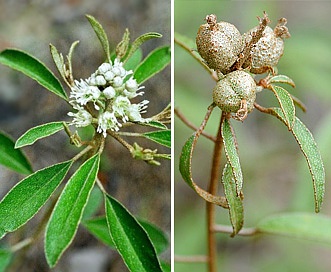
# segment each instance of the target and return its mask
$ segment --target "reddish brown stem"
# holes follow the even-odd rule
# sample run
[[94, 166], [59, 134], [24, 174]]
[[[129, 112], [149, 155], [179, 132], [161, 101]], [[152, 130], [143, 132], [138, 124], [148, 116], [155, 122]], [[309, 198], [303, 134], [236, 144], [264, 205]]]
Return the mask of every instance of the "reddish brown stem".
[[[207, 211], [207, 230], [208, 252], [208, 272], [217, 272], [216, 262], [217, 258], [217, 253], [215, 235], [214, 229], [215, 221], [215, 205], [207, 201], [206, 207]], [[223, 146], [223, 141], [221, 133], [221, 127], [223, 122], [226, 117], [226, 113], [223, 112], [221, 118], [219, 128], [216, 137], [214, 148], [212, 166], [209, 187], [209, 193], [213, 195], [217, 194], [219, 179], [220, 167], [222, 150]]]

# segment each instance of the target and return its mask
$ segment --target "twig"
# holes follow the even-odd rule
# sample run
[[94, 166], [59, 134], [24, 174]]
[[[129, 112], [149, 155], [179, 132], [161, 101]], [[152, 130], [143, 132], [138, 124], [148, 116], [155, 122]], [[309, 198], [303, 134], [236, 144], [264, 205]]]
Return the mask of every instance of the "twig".
[[208, 257], [203, 255], [186, 256], [182, 256], [176, 255], [174, 257], [174, 261], [176, 262], [193, 263], [204, 263], [208, 261]]
[[[216, 268], [217, 252], [215, 236], [214, 228], [215, 220], [215, 205], [211, 203], [207, 202], [206, 204], [207, 214], [207, 229], [208, 251], [208, 272], [216, 272]], [[219, 178], [220, 171], [219, 170], [221, 160], [221, 156], [223, 145], [223, 141], [221, 131], [222, 124], [227, 114], [223, 112], [221, 117], [214, 148], [213, 159], [210, 179], [209, 186], [209, 193], [213, 195], [217, 193]]]
[[[186, 125], [193, 130], [196, 131], [198, 128], [189, 121], [188, 120], [178, 109], [179, 108], [175, 108], [174, 111], [174, 112], [179, 119]], [[214, 142], [216, 141], [216, 138], [208, 133], [203, 132], [200, 134]]]

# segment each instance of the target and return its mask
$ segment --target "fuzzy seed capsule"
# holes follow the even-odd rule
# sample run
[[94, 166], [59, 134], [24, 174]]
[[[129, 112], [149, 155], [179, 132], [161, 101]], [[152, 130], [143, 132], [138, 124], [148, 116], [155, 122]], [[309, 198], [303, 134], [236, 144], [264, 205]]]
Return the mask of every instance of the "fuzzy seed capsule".
[[200, 26], [196, 38], [197, 49], [202, 58], [206, 61], [207, 65], [212, 69], [222, 72], [224, 74], [229, 72], [231, 66], [235, 63], [238, 58], [239, 53], [243, 50], [244, 44], [243, 39], [240, 33], [237, 28], [233, 25], [227, 22], [221, 22], [223, 21], [217, 23], [217, 19], [215, 15], [211, 14], [206, 16], [207, 23]]
[[[251, 50], [251, 62], [250, 64], [251, 68], [251, 72], [258, 74], [259, 73], [263, 73], [269, 68], [276, 67], [278, 63], [284, 52], [284, 38], [289, 38], [290, 34], [286, 26], [286, 19], [282, 18], [277, 25], [274, 30], [267, 25], [263, 33], [263, 35], [260, 39]], [[251, 33], [256, 29], [252, 29], [251, 31], [243, 35], [244, 39], [247, 44], [251, 39]]]
[[248, 114], [254, 108], [254, 104], [256, 97], [256, 84], [254, 80], [251, 75], [241, 70], [236, 70], [226, 75], [223, 79], [219, 80], [213, 90], [213, 101], [222, 111], [236, 113], [241, 110], [243, 105], [243, 100], [245, 105], [245, 110]]

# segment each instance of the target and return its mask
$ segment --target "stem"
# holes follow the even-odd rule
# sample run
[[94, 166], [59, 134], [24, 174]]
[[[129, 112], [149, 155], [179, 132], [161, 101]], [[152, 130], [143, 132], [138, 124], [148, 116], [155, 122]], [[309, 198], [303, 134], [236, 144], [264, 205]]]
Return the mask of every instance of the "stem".
[[180, 40], [175, 37], [174, 40], [174, 42], [180, 46], [185, 50], [195, 59], [208, 71], [208, 73], [212, 74], [213, 72], [214, 71], [210, 69], [202, 59], [195, 54], [193, 53], [193, 49], [189, 47], [184, 43], [180, 41]]
[[208, 257], [203, 255], [186, 256], [182, 256], [176, 255], [174, 256], [175, 262], [193, 263], [206, 263], [208, 261]]
[[[207, 211], [207, 231], [208, 253], [208, 272], [217, 272], [216, 263], [217, 255], [215, 235], [214, 229], [215, 219], [215, 205], [207, 201], [206, 207]], [[226, 113], [222, 112], [219, 128], [217, 133], [214, 148], [212, 166], [209, 187], [209, 194], [216, 195], [218, 189], [219, 175], [220, 171], [219, 170], [223, 145], [223, 141], [221, 133], [221, 127], [225, 117], [226, 117]]]
[[[189, 121], [187, 119], [176, 107], [174, 110], [174, 112], [181, 121], [190, 128], [195, 131], [199, 130], [197, 129], [199, 128], [195, 126]], [[216, 141], [216, 138], [213, 136], [209, 134], [202, 131], [201, 135], [202, 135], [214, 142]]]

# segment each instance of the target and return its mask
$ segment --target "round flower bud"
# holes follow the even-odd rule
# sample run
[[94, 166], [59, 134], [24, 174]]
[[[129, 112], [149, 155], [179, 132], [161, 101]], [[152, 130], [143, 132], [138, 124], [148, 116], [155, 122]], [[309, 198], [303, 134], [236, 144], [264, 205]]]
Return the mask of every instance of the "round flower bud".
[[112, 68], [111, 64], [109, 63], [104, 63], [100, 65], [98, 69], [98, 70], [100, 74], [104, 74]]
[[236, 70], [226, 75], [223, 79], [219, 80], [217, 84], [213, 90], [213, 101], [222, 111], [227, 112], [232, 112], [237, 113], [241, 109], [242, 105], [242, 101], [245, 100], [246, 107], [247, 113], [253, 110], [256, 97], [256, 84], [254, 80], [251, 75], [241, 70]]
[[197, 49], [202, 58], [206, 61], [207, 65], [212, 69], [220, 71], [224, 74], [230, 71], [230, 67], [235, 63], [244, 47], [243, 39], [240, 33], [237, 28], [233, 25], [227, 22], [222, 22], [217, 23], [217, 19], [215, 15], [211, 14], [211, 15], [206, 16], [207, 23], [200, 26], [196, 38]]
[[105, 79], [102, 75], [97, 75], [99, 76], [96, 76], [95, 80], [97, 85], [102, 86], [106, 84], [107, 83]]
[[112, 71], [108, 71], [104, 74], [104, 78], [108, 81], [109, 81], [113, 80], [114, 76], [115, 76], [113, 72]]
[[115, 76], [113, 80], [113, 86], [116, 87], [120, 87], [123, 83], [123, 78], [119, 76]]
[[103, 90], [104, 97], [105, 96], [107, 99], [111, 99], [115, 97], [116, 93], [115, 89], [111, 86], [109, 86]]

